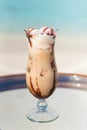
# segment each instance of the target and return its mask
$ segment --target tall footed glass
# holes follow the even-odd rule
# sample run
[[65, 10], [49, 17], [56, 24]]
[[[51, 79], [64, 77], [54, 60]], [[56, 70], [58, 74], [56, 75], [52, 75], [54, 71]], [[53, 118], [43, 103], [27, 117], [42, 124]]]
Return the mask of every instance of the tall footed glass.
[[54, 50], [55, 40], [55, 36], [56, 38], [55, 32], [52, 28], [46, 27], [42, 27], [41, 29], [29, 28], [26, 30], [25, 30], [27, 38], [28, 38], [29, 42], [29, 47], [28, 62], [26, 74], [26, 83], [28, 88], [34, 97], [35, 96], [39, 100], [37, 103], [37, 108], [32, 110], [32, 111], [27, 114], [27, 118], [35, 122], [50, 122], [58, 118], [58, 115], [53, 109], [49, 108], [48, 107], [46, 100], [49, 96], [51, 96], [54, 91], [56, 87], [57, 77], [57, 70], [55, 60]]

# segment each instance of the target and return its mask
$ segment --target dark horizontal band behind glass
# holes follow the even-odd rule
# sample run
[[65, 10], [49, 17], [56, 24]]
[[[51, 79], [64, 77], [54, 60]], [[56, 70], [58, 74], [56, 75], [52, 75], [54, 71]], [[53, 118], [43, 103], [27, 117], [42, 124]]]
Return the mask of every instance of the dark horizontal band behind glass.
[[13, 89], [26, 88], [25, 75], [13, 75], [9, 76], [6, 76], [0, 77], [0, 91], [13, 90]]
[[[79, 89], [87, 89], [87, 76], [82, 75], [70, 74], [60, 73], [58, 77], [58, 82], [57, 86], [59, 87], [63, 87], [68, 88], [66, 87], [70, 88], [68, 87], [73, 88], [78, 88], [78, 84], [79, 84], [80, 88], [79, 86]], [[0, 77], [0, 91], [13, 90], [15, 89], [26, 88], [25, 74], [18, 74], [20, 75], [16, 75], [4, 76]]]

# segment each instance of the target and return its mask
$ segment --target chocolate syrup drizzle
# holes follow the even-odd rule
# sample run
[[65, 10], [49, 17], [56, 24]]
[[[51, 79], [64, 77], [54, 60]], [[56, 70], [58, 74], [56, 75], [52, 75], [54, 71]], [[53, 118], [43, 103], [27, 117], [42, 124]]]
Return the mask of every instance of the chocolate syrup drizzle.
[[30, 33], [33, 29], [32, 28], [30, 32], [28, 28], [28, 30], [24, 30], [29, 41], [30, 45], [30, 47], [32, 47], [32, 43], [30, 38], [32, 38], [32, 34], [31, 36]]

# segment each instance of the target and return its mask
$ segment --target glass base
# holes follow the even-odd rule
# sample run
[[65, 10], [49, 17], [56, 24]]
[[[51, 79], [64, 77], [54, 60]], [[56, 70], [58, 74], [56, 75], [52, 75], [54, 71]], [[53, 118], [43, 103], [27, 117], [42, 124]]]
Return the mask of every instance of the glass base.
[[[53, 121], [59, 117], [57, 113], [52, 109], [51, 108], [47, 108], [47, 106], [46, 102], [42, 101], [40, 101], [39, 103], [38, 101], [37, 108], [38, 109], [33, 109], [28, 115], [27, 113], [27, 118], [32, 121], [35, 122], [42, 123], [49, 122]], [[44, 104], [44, 107], [42, 107], [43, 105], [41, 104]], [[38, 103], [39, 105], [39, 110], [38, 107]]]
[[50, 108], [46, 110], [47, 111], [42, 112], [36, 109], [33, 109], [28, 115], [27, 113], [27, 118], [32, 121], [42, 123], [49, 122], [53, 121], [58, 118], [58, 114], [52, 109]]

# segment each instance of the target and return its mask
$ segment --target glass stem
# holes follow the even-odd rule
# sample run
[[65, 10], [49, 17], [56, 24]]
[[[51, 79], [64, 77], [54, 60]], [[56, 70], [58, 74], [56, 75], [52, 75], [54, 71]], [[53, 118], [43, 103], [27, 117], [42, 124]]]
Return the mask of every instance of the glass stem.
[[39, 99], [39, 101], [37, 103], [37, 107], [39, 111], [44, 112], [45, 112], [47, 107], [47, 103], [46, 103], [45, 99]]

